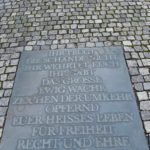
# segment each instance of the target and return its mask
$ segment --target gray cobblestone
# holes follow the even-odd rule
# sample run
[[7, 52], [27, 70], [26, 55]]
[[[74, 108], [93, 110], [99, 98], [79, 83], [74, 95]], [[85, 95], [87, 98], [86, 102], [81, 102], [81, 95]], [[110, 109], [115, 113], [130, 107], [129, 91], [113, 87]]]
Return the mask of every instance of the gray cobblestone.
[[150, 82], [150, 75], [146, 76], [144, 76], [144, 78], [146, 82]]
[[7, 67], [6, 72], [7, 73], [9, 73], [16, 72], [16, 68], [17, 70], [16, 66], [12, 66], [14, 67]]
[[0, 61], [0, 67], [3, 67], [4, 65], [4, 61]]
[[137, 67], [137, 61], [133, 60], [127, 60], [127, 63], [129, 67]]
[[140, 109], [143, 110], [150, 110], [150, 101], [141, 101], [140, 105]]
[[87, 42], [86, 45], [88, 47], [95, 47], [95, 43], [89, 42]]
[[3, 74], [5, 70], [5, 67], [1, 67], [3, 68], [0, 68], [0, 74]]
[[146, 90], [150, 90], [150, 82], [146, 82], [148, 83], [144, 83], [144, 89]]
[[4, 91], [5, 90], [0, 90], [0, 97], [3, 97]]
[[4, 96], [5, 97], [10, 97], [12, 92], [12, 90], [10, 89], [6, 90], [5, 89]]
[[31, 46], [25, 46], [25, 50], [28, 51], [30, 51], [34, 48]]
[[144, 121], [150, 120], [150, 111], [143, 111], [141, 112], [142, 118]]
[[149, 66], [150, 68], [150, 59], [142, 59], [143, 65], [145, 66]]
[[0, 127], [3, 127], [5, 119], [4, 117], [0, 117]]
[[131, 41], [123, 41], [123, 44], [126, 46], [132, 46], [132, 45]]
[[96, 42], [96, 47], [99, 47], [104, 46], [103, 42]]
[[134, 83], [135, 90], [139, 91], [143, 91], [143, 87], [142, 83], [136, 83], [135, 85]]
[[137, 76], [132, 76], [132, 81], [133, 83], [144, 82], [143, 76], [139, 75]]
[[10, 65], [15, 66], [17, 66], [19, 61], [19, 59], [12, 59]]
[[36, 44], [36, 41], [30, 41], [26, 44], [28, 45], [32, 45], [32, 46]]
[[146, 75], [150, 74], [150, 72], [148, 68], [139, 68], [139, 71], [141, 75]]
[[9, 80], [14, 80], [15, 77], [15, 73], [10, 73], [7, 78]]
[[15, 81], [4, 81], [3, 84], [3, 88], [6, 89], [14, 87], [13, 86], [13, 82]]
[[131, 75], [138, 75], [139, 73], [138, 69], [136, 68], [129, 68], [129, 71]]
[[0, 107], [0, 116], [5, 116], [6, 115], [7, 107]]
[[[147, 112], [146, 117], [142, 117], [145, 122], [146, 131], [150, 133], [148, 113], [148, 107], [146, 106], [150, 101], [150, 32], [149, 28], [150, 26], [150, 2], [147, 0], [131, 0], [127, 1], [123, 0], [95, 0], [91, 1], [85, 0], [86, 1], [76, 0], [65, 0], [61, 1], [57, 0], [50, 1], [46, 0], [32, 0], [28, 1], [12, 0], [1, 0], [0, 3], [0, 98], [10, 97], [16, 72], [16, 68], [18, 64], [20, 56], [20, 52], [24, 51], [39, 50], [45, 50], [69, 48], [74, 48], [95, 47], [119, 45], [124, 47], [124, 53], [128, 67], [132, 83], [134, 89], [141, 107], [142, 105], [142, 113], [146, 111]], [[2, 128], [0, 128], [0, 138], [2, 133]]]
[[1, 82], [2, 81], [5, 81], [7, 78], [7, 74], [2, 74], [0, 77]]
[[2, 136], [3, 128], [0, 128], [0, 139]]
[[8, 96], [7, 98], [3, 97], [5, 98], [1, 98], [0, 101], [0, 106], [8, 106], [9, 100]]
[[143, 91], [144, 92], [137, 92], [137, 97], [138, 95], [139, 100], [148, 100], [148, 97], [147, 92]]
[[146, 121], [144, 122], [145, 128], [147, 133], [150, 133], [150, 121]]

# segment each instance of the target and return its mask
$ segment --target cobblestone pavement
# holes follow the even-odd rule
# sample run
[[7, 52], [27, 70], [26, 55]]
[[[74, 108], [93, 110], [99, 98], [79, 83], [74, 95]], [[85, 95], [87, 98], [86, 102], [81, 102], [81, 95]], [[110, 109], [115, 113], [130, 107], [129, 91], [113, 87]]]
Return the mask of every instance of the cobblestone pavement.
[[134, 90], [137, 96], [139, 107], [144, 125], [146, 134], [150, 134], [150, 1], [148, 0], [0, 0], [0, 138], [2, 135], [3, 129], [9, 101], [12, 91], [12, 90], [21, 51], [41, 50], [60, 49], [64, 48], [95, 47], [117, 45], [122, 45], [124, 48], [124, 52]]

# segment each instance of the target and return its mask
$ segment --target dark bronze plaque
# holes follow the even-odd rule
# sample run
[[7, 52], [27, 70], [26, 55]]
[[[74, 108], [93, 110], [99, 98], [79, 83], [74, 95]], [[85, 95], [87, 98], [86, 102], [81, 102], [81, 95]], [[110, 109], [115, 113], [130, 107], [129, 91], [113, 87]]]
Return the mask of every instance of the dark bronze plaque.
[[13, 92], [11, 99], [6, 123], [1, 146], [1, 150], [149, 150], [146, 141], [135, 98], [131, 85], [123, 54], [123, 51], [121, 47], [110, 47], [108, 48], [74, 49], [47, 51], [43, 51], [23, 52], [21, 58]]

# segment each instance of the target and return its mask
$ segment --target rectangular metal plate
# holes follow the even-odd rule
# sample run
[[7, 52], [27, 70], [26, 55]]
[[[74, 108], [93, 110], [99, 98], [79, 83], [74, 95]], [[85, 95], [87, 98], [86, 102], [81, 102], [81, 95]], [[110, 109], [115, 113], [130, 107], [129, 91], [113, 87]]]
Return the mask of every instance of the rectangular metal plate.
[[7, 118], [1, 145], [1, 150], [148, 150], [148, 146], [146, 140], [136, 101], [131, 84], [123, 54], [123, 51], [121, 47], [100, 47], [102, 48], [72, 49], [45, 51], [40, 51], [24, 52], [22, 53], [16, 78], [13, 93], [11, 99]]

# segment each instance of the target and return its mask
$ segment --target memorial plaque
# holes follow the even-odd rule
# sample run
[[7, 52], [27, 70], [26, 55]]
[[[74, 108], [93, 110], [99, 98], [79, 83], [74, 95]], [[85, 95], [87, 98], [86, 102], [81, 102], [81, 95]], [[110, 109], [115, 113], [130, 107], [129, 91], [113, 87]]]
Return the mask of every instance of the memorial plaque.
[[137, 105], [135, 96], [132, 89], [128, 72], [121, 47], [108, 47], [110, 48], [100, 47], [102, 48], [73, 49], [46, 51], [40, 51], [24, 52], [22, 53], [16, 78], [13, 93], [11, 99], [1, 145], [1, 150], [148, 150], [148, 148]]

